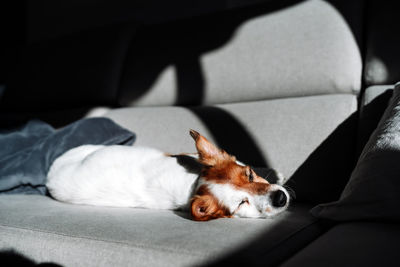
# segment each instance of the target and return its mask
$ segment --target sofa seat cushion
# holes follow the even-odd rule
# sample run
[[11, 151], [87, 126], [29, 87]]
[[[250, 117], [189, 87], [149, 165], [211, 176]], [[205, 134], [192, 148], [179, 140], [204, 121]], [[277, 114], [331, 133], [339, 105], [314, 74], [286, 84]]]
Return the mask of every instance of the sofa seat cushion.
[[330, 266], [334, 267], [339, 266], [343, 267], [352, 266], [384, 266], [388, 267], [393, 266], [399, 266], [398, 257], [399, 252], [398, 245], [398, 241], [400, 238], [400, 226], [397, 224], [392, 224], [365, 222], [352, 222], [338, 225], [331, 229], [281, 265], [283, 267], [289, 267], [306, 266], [310, 267], [319, 266]]
[[0, 197], [0, 250], [13, 249], [22, 254], [39, 262], [47, 261], [69, 266], [177, 266], [199, 264], [204, 264], [222, 257], [226, 254], [250, 243], [255, 239], [260, 237], [264, 238], [265, 253], [271, 248], [275, 247], [288, 238], [307, 227], [312, 227], [315, 223], [315, 219], [308, 213], [309, 205], [297, 205], [275, 219], [220, 219], [207, 222], [196, 222], [189, 219], [186, 213], [163, 210], [94, 207], [90, 206], [65, 204], [44, 196], [32, 195], [5, 195]]
[[155, 147], [169, 153], [195, 152], [195, 147], [192, 139], [189, 135], [189, 129], [195, 129], [228, 152], [236, 156], [238, 160], [256, 167], [268, 167], [276, 169], [292, 180], [291, 186], [295, 189], [298, 199], [311, 201], [315, 204], [338, 199], [354, 167], [354, 154], [357, 122], [355, 113], [357, 106], [356, 96], [349, 94], [334, 94], [259, 101], [226, 104], [204, 107], [187, 108], [183, 107], [140, 107], [115, 109], [105, 115], [124, 127], [136, 133], [135, 145], [141, 145]]

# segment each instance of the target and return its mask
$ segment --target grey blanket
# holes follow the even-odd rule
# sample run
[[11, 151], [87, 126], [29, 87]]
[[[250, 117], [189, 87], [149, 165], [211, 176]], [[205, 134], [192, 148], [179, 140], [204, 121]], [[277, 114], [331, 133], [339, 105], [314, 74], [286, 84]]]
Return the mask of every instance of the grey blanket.
[[75, 147], [86, 144], [94, 144], [111, 145], [115, 144], [126, 145], [131, 145], [135, 139], [135, 134], [119, 126], [109, 119], [105, 118], [93, 118], [89, 119], [82, 119], [58, 130], [53, 129], [50, 125], [38, 120], [28, 122], [25, 126], [16, 130], [0, 133], [0, 194], [46, 194], [47, 192], [45, 185], [47, 173], [53, 161], [59, 156], [68, 150]]

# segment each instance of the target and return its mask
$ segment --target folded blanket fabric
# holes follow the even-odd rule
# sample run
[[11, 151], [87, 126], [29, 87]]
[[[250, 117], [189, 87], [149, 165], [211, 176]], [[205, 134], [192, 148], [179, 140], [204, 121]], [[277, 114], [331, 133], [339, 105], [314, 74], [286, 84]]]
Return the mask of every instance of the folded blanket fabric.
[[41, 121], [36, 120], [28, 122], [25, 126], [17, 130], [4, 133], [0, 133], [0, 194], [40, 194], [45, 195], [47, 192], [45, 185], [47, 173], [54, 160], [68, 150], [81, 145], [88, 144], [93, 144], [112, 145], [116, 144], [125, 145], [131, 145], [135, 139], [135, 134], [123, 128], [116, 124], [111, 120], [106, 118], [91, 118], [89, 119], [82, 119], [60, 129], [56, 130], [49, 125]]

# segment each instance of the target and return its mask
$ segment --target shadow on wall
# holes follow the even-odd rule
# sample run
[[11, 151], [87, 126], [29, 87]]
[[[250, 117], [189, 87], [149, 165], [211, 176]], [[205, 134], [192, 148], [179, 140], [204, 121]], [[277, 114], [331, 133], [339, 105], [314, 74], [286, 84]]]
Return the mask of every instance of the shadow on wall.
[[0, 251], [0, 264], [1, 266], [14, 267], [60, 267], [62, 266], [57, 264], [51, 263], [42, 263], [38, 264], [36, 263], [32, 260], [19, 253], [18, 253], [13, 250], [2, 250], [4, 251]]

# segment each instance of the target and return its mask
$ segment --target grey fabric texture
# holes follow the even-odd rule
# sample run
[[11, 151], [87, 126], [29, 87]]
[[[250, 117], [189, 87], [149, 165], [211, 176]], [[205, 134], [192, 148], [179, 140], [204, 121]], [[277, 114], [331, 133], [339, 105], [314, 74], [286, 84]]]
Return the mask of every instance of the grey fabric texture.
[[181, 107], [160, 107], [124, 108], [112, 110], [105, 115], [128, 129], [134, 130], [137, 135], [136, 145], [152, 146], [169, 153], [195, 152], [195, 147], [192, 139], [189, 135], [189, 129], [195, 129], [229, 153], [233, 154], [241, 161], [255, 167], [267, 167], [276, 169], [282, 173], [288, 178], [293, 178], [290, 186], [295, 188], [298, 199], [312, 202], [316, 204], [325, 201], [334, 201], [339, 197], [353, 169], [354, 159], [351, 150], [355, 142], [355, 121], [348, 121], [357, 107], [356, 97], [349, 94], [339, 94], [270, 100], [253, 102], [217, 105], [213, 107], [185, 108]]
[[[358, 94], [361, 84], [361, 71], [362, 65], [359, 49], [350, 28], [338, 10], [326, 1], [308, 0], [287, 7], [277, 11], [258, 15], [237, 22], [234, 15], [208, 21], [203, 19], [192, 27], [198, 30], [187, 31], [186, 26], [182, 31], [173, 24], [169, 27], [165, 26], [151, 34], [136, 36], [134, 49], [127, 56], [126, 65], [127, 69], [122, 80], [120, 105], [151, 106], [170, 105], [215, 104], [320, 94], [351, 93]], [[154, 38], [160, 35], [165, 37], [162, 41]], [[209, 49], [210, 44], [218, 43]]]
[[133, 143], [135, 138], [135, 134], [121, 127], [108, 118], [89, 118], [76, 121], [62, 128], [57, 130], [45, 122], [34, 120], [29, 122], [21, 128], [9, 131], [5, 133], [0, 133], [0, 194], [46, 194], [47, 190], [45, 186], [47, 173], [51, 165], [55, 159], [70, 149], [81, 145], [90, 144], [98, 144], [107, 145], [124, 144], [129, 145]]
[[400, 225], [394, 224], [359, 222], [353, 222], [351, 223], [343, 223], [333, 228], [293, 256], [280, 266], [285, 267], [297, 267], [301, 266], [316, 267], [324, 266], [329, 267], [334, 267], [341, 266], [345, 267], [362, 266], [369, 267], [382, 266], [393, 267], [399, 265], [398, 258], [398, 244], [400, 237]]
[[257, 238], [264, 237], [268, 247], [274, 247], [303, 228], [315, 222], [314, 218], [307, 212], [309, 205], [299, 205], [273, 219], [222, 219], [206, 222], [197, 222], [190, 220], [185, 212], [177, 212], [161, 210], [95, 207], [89, 206], [65, 204], [43, 196], [31, 195], [2, 195], [0, 199], [0, 229], [1, 233], [0, 244], [1, 249], [14, 249], [39, 262], [48, 261], [67, 266], [182, 266], [203, 264], [217, 259], [232, 251], [247, 245]]
[[400, 169], [400, 82], [395, 87], [390, 103], [376, 129], [365, 146], [354, 171], [339, 200], [332, 203], [322, 204], [312, 209], [312, 214], [318, 217], [341, 221], [356, 220], [364, 220], [393, 221], [400, 222], [400, 211], [397, 204], [400, 203], [400, 178], [399, 180]]

